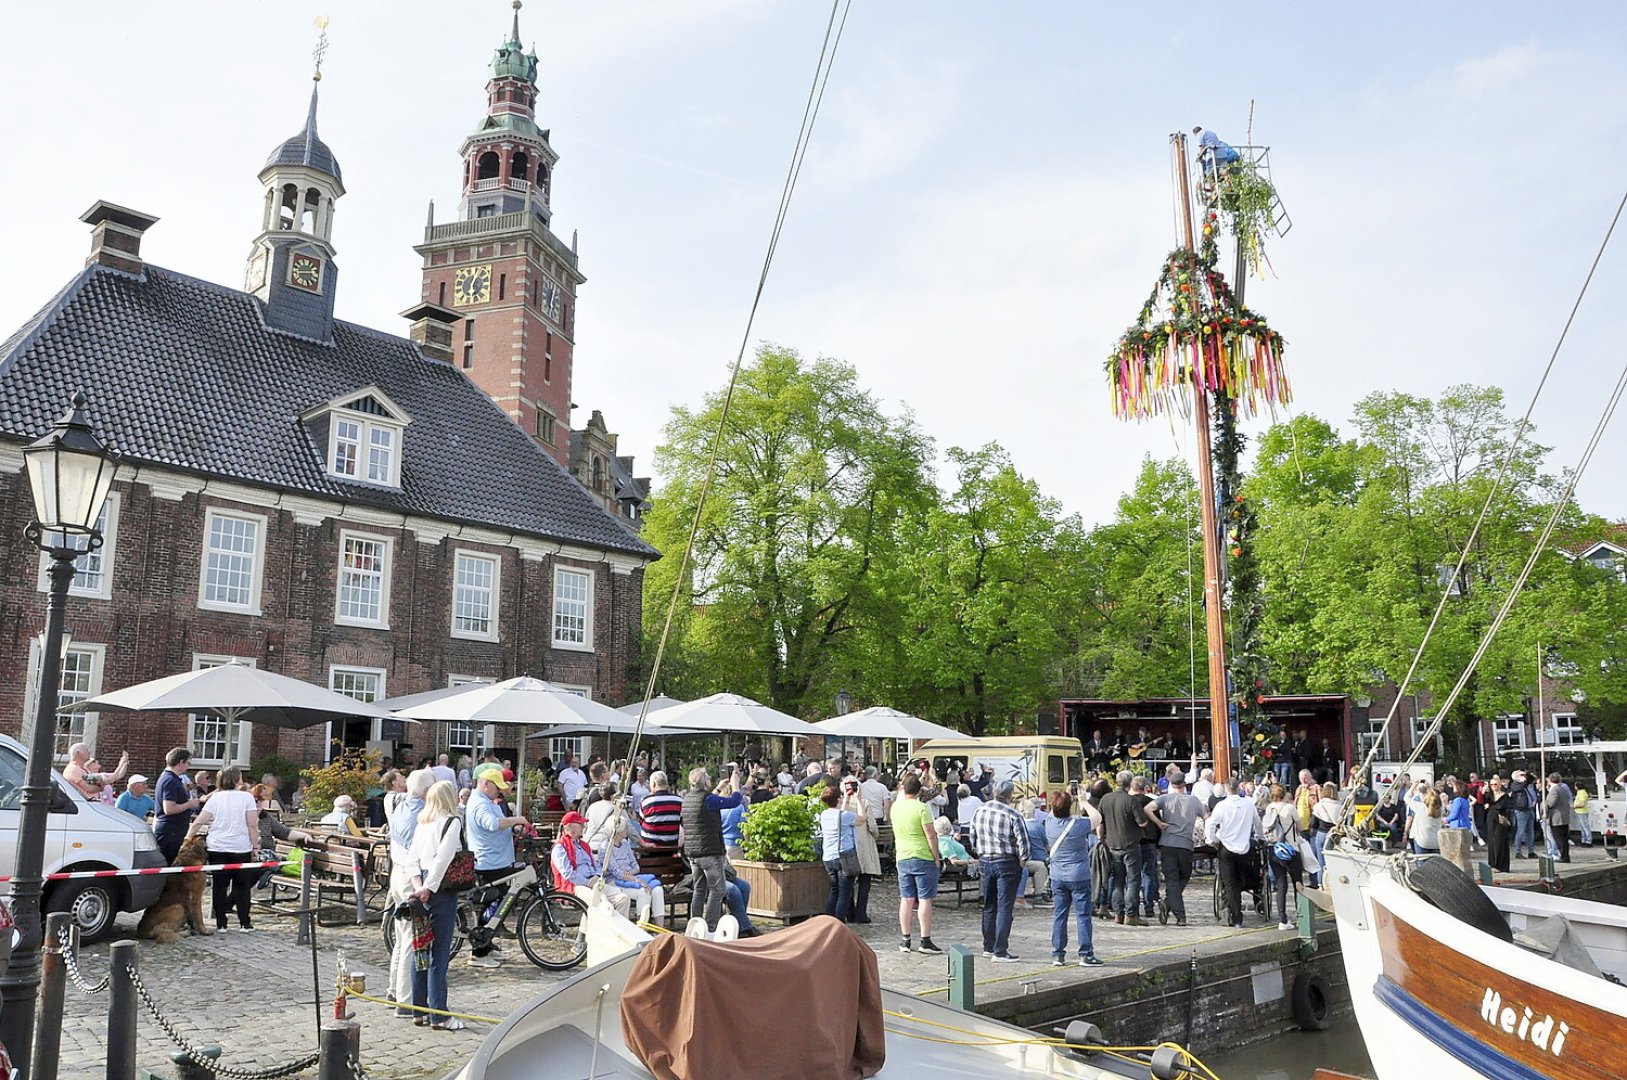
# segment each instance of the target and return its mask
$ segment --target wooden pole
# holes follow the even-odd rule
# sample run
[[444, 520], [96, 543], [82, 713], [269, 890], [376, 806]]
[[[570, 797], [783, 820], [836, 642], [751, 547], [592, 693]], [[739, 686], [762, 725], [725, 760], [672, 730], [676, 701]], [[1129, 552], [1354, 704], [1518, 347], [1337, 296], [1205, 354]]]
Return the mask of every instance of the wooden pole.
[[[1211, 744], [1217, 781], [1223, 782], [1232, 772], [1232, 763], [1225, 630], [1219, 538], [1217, 527], [1211, 455], [1210, 412], [1207, 390], [1194, 384], [1192, 391], [1203, 542], [1205, 612], [1211, 720]], [[1181, 226], [1184, 249], [1193, 252], [1196, 247], [1185, 133], [1176, 133], [1171, 140], [1175, 162], [1177, 214]]]

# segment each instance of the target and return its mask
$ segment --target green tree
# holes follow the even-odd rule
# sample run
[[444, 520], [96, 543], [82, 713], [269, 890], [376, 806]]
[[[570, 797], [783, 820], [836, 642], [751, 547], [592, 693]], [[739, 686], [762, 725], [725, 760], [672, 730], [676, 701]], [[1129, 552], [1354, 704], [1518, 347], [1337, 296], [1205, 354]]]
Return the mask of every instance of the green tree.
[[1129, 699], [1207, 693], [1207, 639], [1203, 609], [1203, 560], [1196, 481], [1182, 460], [1159, 461], [1145, 457], [1132, 490], [1120, 498], [1114, 521], [1092, 530], [1084, 547], [1083, 589], [1076, 653], [1063, 681], [1066, 695]]
[[[790, 349], [764, 345], [741, 371], [717, 453], [716, 474], [698, 532], [693, 563], [683, 577], [663, 690], [681, 697], [725, 688], [750, 695], [791, 713], [823, 717], [842, 673], [865, 667], [856, 655], [856, 628], [875, 622], [878, 571], [896, 559], [902, 523], [931, 505], [932, 489], [927, 477], [930, 447], [908, 414], [890, 418], [858, 383], [853, 368], [828, 358], [809, 362]], [[667, 555], [645, 575], [646, 633], [660, 634], [694, 513], [712, 458], [724, 394], [710, 394], [699, 411], [676, 407], [655, 458], [666, 481], [645, 524], [645, 536]]]
[[954, 477], [952, 489], [927, 514], [909, 523], [903, 557], [898, 560], [893, 591], [902, 598], [903, 632], [878, 626], [882, 637], [900, 643], [888, 688], [893, 703], [948, 722], [976, 735], [1009, 730], [1009, 721], [1056, 700], [1059, 660], [1066, 653], [1079, 608], [1083, 530], [1077, 518], [1062, 516], [1059, 503], [1042, 495], [1036, 483], [1019, 475], [1005, 450], [992, 444], [975, 451], [952, 448], [947, 455]]

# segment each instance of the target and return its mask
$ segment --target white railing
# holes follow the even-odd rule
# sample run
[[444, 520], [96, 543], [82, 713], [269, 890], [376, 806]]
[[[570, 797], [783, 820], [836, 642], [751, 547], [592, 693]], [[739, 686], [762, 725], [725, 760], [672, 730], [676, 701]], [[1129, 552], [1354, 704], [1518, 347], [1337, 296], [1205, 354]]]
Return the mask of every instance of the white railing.
[[487, 178], [485, 179], [477, 179], [474, 184], [473, 191], [478, 191], [496, 190], [501, 186], [502, 182], [500, 178]]

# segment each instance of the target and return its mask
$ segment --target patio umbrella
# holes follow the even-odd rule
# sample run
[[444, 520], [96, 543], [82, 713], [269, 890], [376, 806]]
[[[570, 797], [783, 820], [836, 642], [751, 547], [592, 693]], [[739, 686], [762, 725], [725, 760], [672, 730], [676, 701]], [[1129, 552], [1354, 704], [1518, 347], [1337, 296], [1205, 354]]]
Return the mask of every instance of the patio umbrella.
[[875, 706], [857, 712], [820, 721], [817, 726], [829, 735], [846, 738], [872, 738], [906, 740], [953, 739], [966, 738], [964, 733], [885, 706]]
[[87, 699], [68, 707], [71, 711], [156, 712], [183, 712], [215, 715], [231, 721], [243, 720], [275, 727], [298, 729], [344, 717], [395, 718], [384, 709], [304, 681], [236, 662], [167, 676]]
[[823, 730], [795, 717], [741, 696], [728, 693], [720, 693], [679, 705], [672, 706], [646, 716], [646, 728], [659, 735], [662, 729], [680, 728], [698, 731], [804, 737], [824, 734]]
[[[677, 705], [686, 704], [682, 701], [662, 694], [648, 700], [648, 712], [651, 713]], [[637, 717], [643, 708], [645, 703], [641, 701], [636, 701], [618, 708], [617, 711], [630, 716]]]

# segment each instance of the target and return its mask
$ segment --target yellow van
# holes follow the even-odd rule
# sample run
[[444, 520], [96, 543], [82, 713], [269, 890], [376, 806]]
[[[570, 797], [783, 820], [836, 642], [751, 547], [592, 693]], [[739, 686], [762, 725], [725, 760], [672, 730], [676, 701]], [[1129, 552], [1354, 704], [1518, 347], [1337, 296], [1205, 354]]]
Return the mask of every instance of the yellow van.
[[1075, 738], [1034, 735], [931, 740], [918, 745], [911, 755], [913, 760], [926, 759], [931, 763], [934, 773], [942, 777], [951, 766], [960, 770], [964, 782], [976, 777], [985, 763], [993, 769], [995, 782], [1011, 780], [1020, 796], [1046, 796], [1083, 780], [1084, 763], [1081, 743]]

